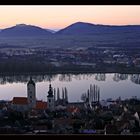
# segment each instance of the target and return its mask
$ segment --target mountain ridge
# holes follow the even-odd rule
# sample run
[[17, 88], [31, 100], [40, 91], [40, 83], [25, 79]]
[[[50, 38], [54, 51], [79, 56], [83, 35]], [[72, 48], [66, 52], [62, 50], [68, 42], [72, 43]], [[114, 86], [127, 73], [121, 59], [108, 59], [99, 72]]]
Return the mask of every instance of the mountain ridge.
[[[4, 47], [5, 45], [4, 44], [15, 46], [37, 47], [56, 48], [64, 48], [69, 47], [67, 48], [74, 47], [74, 48], [81, 47], [114, 47], [121, 47], [123, 46], [128, 47], [130, 46], [139, 47], [140, 41], [140, 25], [108, 25], [96, 24], [81, 22], [76, 22], [54, 33], [52, 30], [46, 29], [41, 28], [37, 26], [22, 24], [18, 24], [14, 26], [1, 30], [0, 35], [0, 46]], [[25, 32], [26, 27], [30, 28]]]
[[16, 37], [23, 36], [42, 36], [49, 35], [53, 34], [51, 32], [44, 29], [40, 27], [32, 25], [21, 24], [17, 24], [17, 25], [7, 28], [1, 30], [0, 35], [0, 36], [9, 37], [11, 36], [14, 37], [18, 36]]
[[102, 34], [100, 33], [120, 33], [124, 31], [127, 32], [135, 31], [138, 32], [138, 28], [140, 31], [140, 25], [111, 25], [95, 24], [83, 22], [77, 22], [75, 23], [74, 23], [62, 29], [55, 33], [57, 34], [70, 35], [74, 34], [85, 35], [83, 34], [89, 35], [93, 35], [98, 33]]
[[15, 36], [42, 36], [55, 34], [58, 35], [92, 35], [101, 33], [105, 34], [106, 33], [120, 33], [125, 31], [126, 32], [132, 32], [130, 31], [140, 32], [140, 25], [111, 25], [97, 24], [85, 22], [78, 21], [78, 22], [73, 23], [57, 31], [55, 31], [51, 29], [45, 29], [35, 25], [19, 24], [4, 29], [0, 29], [0, 36], [10, 37], [10, 36], [14, 37]]

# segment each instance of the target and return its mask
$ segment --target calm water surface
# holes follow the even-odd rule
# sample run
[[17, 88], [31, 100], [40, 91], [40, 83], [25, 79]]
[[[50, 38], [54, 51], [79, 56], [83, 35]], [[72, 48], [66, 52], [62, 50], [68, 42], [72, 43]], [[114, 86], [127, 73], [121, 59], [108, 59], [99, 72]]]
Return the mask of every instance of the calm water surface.
[[[52, 87], [55, 88], [59, 88], [61, 93], [62, 87], [66, 87], [68, 92], [68, 99], [70, 102], [81, 101], [81, 97], [82, 93], [86, 93], [90, 86], [90, 84], [95, 84], [99, 86], [100, 88], [100, 93], [101, 99], [105, 99], [110, 98], [115, 99], [119, 97], [119, 96], [123, 99], [130, 98], [133, 96], [138, 96], [136, 97], [140, 98], [140, 74], [117, 74], [113, 73], [115, 74], [76, 74], [78, 75], [72, 74], [64, 74], [48, 75], [44, 75], [32, 76], [33, 79], [36, 83], [36, 95], [37, 99], [46, 101], [49, 87], [49, 80], [51, 80]], [[30, 77], [31, 76], [20, 75], [18, 76], [0, 76], [0, 100], [12, 100], [13, 97], [26, 97], [27, 95], [27, 83]]]

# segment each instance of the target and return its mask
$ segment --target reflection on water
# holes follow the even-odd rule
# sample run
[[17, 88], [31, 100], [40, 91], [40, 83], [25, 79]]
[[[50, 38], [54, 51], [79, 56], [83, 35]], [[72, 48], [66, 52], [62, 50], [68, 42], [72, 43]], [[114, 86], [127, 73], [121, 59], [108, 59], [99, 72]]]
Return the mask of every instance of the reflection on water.
[[106, 75], [104, 74], [95, 74], [95, 79], [99, 81], [105, 81], [106, 79]]
[[[12, 76], [0, 76], [0, 84], [15, 83], [27, 83], [27, 81], [29, 81], [31, 75], [16, 75]], [[54, 81], [56, 79], [57, 75], [53, 74], [55, 75], [32, 75], [32, 77], [36, 83], [37, 82], [48, 81], [51, 79], [51, 81]]]
[[140, 75], [138, 74], [132, 74], [130, 78], [132, 82], [137, 83], [135, 84], [140, 84]]
[[74, 75], [70, 74], [62, 74], [59, 76], [59, 80], [62, 81], [68, 82], [72, 81], [72, 76]]
[[115, 73], [113, 77], [113, 80], [117, 82], [121, 81], [122, 80], [127, 80], [128, 78], [128, 74], [123, 74]]
[[[110, 98], [115, 99], [119, 97], [123, 98], [121, 99], [127, 98], [131, 98], [132, 96], [136, 96], [140, 99], [140, 93], [139, 95], [140, 87], [140, 75], [138, 74], [120, 74], [116, 73], [110, 74], [97, 73], [93, 74], [89, 73], [91, 74], [63, 74], [43, 75], [32, 75], [32, 79], [35, 81], [36, 85], [36, 95], [37, 99], [46, 101], [47, 100], [47, 96], [49, 84], [50, 79], [51, 81], [52, 87], [57, 90], [66, 87], [68, 92], [68, 98], [70, 102], [78, 101], [82, 101], [81, 98], [82, 94], [86, 92], [89, 88], [90, 85], [98, 85], [100, 89], [100, 96], [101, 100], [104, 99]], [[27, 96], [27, 83], [30, 78], [31, 75], [16, 75], [12, 76], [0, 76], [0, 100], [10, 100], [14, 97], [23, 97]]]
[[[95, 80], [100, 81], [106, 81], [106, 75], [108, 74], [100, 73], [98, 74], [60, 74], [44, 75], [32, 75], [32, 77], [36, 83], [39, 82], [46, 81], [50, 81], [48, 80], [55, 81], [58, 77], [59, 79], [59, 81], [66, 82], [72, 82], [73, 79], [78, 80], [87, 80], [91, 78], [92, 77], [94, 77]], [[27, 83], [27, 82], [30, 78], [31, 75], [15, 75], [13, 76], [0, 76], [0, 83], [1, 85], [9, 83]], [[123, 81], [121, 80], [126, 80], [130, 79], [130, 81], [136, 84], [140, 84], [140, 74], [124, 74], [114, 73], [113, 76], [112, 80], [116, 82]]]

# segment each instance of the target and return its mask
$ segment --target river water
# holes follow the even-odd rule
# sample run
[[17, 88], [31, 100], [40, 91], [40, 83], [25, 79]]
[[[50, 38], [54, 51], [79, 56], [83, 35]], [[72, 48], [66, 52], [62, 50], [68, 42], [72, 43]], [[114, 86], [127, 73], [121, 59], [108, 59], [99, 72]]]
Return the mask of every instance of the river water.
[[[74, 102], [81, 101], [81, 96], [82, 94], [88, 92], [86, 91], [90, 88], [90, 84], [94, 85], [94, 84], [100, 87], [100, 99], [107, 99], [109, 98], [116, 99], [120, 96], [123, 100], [124, 99], [130, 98], [134, 96], [137, 96], [137, 98], [140, 98], [140, 74], [117, 74], [119, 73], [104, 74], [100, 73], [100, 74], [95, 73], [93, 74], [65, 74], [45, 75], [32, 75], [32, 79], [35, 81], [36, 85], [36, 98], [39, 100], [47, 101], [47, 97], [49, 86], [50, 81], [51, 81], [52, 87], [56, 89], [59, 88], [60, 92], [60, 97], [61, 95], [62, 88], [66, 87], [68, 92], [68, 101], [70, 102]], [[27, 95], [27, 83], [30, 78], [30, 75], [20, 75], [16, 76], [0, 76], [0, 100], [12, 100], [13, 97], [26, 97]]]

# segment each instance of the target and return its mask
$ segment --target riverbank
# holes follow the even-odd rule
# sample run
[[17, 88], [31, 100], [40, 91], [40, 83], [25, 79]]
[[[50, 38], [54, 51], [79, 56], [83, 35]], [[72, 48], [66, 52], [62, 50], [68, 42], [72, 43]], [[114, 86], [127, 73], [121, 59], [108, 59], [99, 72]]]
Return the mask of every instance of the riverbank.
[[51, 71], [37, 72], [29, 72], [31, 71], [27, 72], [2, 72], [1, 71], [0, 76], [6, 75], [10, 76], [11, 75], [41, 75], [39, 74], [43, 75], [47, 75], [46, 74], [50, 75], [55, 74], [86, 74], [90, 73], [92, 74], [97, 73], [95, 74], [100, 73], [105, 73], [103, 74], [111, 73], [109, 74], [113, 73], [128, 74], [140, 74], [140, 71], [131, 71], [127, 70], [129, 71], [125, 70], [126, 71], [111, 70], [110, 71], [108, 70], [109, 71], [101, 70], [103, 71], [99, 70], [77, 70], [79, 71], [75, 70], [76, 71], [72, 70], [65, 70], [61, 71]]

